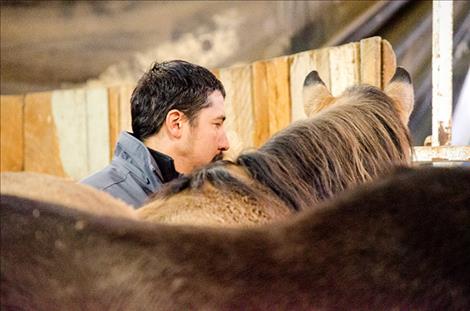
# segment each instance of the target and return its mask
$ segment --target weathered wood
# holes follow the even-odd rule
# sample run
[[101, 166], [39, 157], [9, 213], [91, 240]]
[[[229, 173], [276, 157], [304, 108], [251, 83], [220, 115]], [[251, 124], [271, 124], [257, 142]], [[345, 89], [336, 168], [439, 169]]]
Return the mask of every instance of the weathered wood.
[[321, 48], [323, 49], [314, 50], [315, 60], [315, 64], [317, 71], [319, 74], [322, 80], [329, 89], [331, 90], [332, 80], [331, 81], [330, 64], [330, 48]]
[[67, 176], [78, 180], [103, 167], [109, 162], [109, 138], [108, 105], [107, 90], [103, 89], [84, 89], [55, 91], [51, 93], [37, 93], [26, 96], [25, 103], [25, 170], [46, 173], [59, 176]]
[[372, 37], [360, 41], [360, 82], [381, 88], [382, 86], [382, 73], [381, 50], [381, 41], [382, 41], [380, 37]]
[[331, 92], [333, 96], [339, 96], [347, 87], [351, 86], [360, 81], [360, 52], [359, 43], [350, 43], [348, 44], [331, 48], [329, 52], [330, 70]]
[[289, 57], [279, 57], [274, 59], [273, 59], [266, 62], [266, 69], [268, 81], [268, 92], [269, 114], [269, 136], [273, 135], [280, 130], [288, 126], [291, 121], [291, 106], [290, 99], [289, 76]]
[[115, 147], [119, 136], [120, 130], [120, 87], [109, 87], [108, 90], [108, 101], [109, 123], [109, 143], [110, 147], [109, 158], [111, 160], [113, 156]]
[[216, 76], [216, 78], [220, 80], [220, 69], [216, 68], [213, 68], [209, 70]]
[[66, 176], [61, 162], [58, 138], [58, 133], [53, 117], [51, 100], [52, 92], [45, 92], [43, 93], [33, 93], [25, 96], [24, 117], [24, 170], [49, 174], [59, 176]]
[[0, 115], [1, 119], [0, 126], [1, 149], [0, 156], [0, 172], [11, 171], [22, 171], [24, 167], [23, 154], [23, 118], [24, 96], [20, 95], [21, 96], [2, 96], [0, 103]]
[[130, 101], [135, 86], [125, 85], [120, 87], [119, 100], [119, 118], [120, 122], [119, 127], [119, 131], [127, 131], [131, 132], [132, 130], [131, 108]]
[[414, 147], [413, 162], [417, 163], [436, 162], [470, 162], [470, 146], [438, 146], [430, 147], [420, 146], [418, 147]]
[[[302, 91], [305, 78], [312, 70], [317, 70], [316, 66], [315, 57], [315, 51], [305, 51], [307, 52], [298, 53], [291, 56], [290, 77], [290, 85], [291, 103], [291, 107], [292, 121], [294, 121], [307, 118], [304, 109]], [[323, 76], [319, 73], [322, 78], [323, 80]]]
[[229, 156], [236, 156], [242, 149], [253, 146], [254, 138], [254, 128], [252, 98], [252, 78], [251, 65], [220, 69], [221, 80], [226, 90], [227, 94], [225, 102], [225, 109], [227, 117], [225, 124], [227, 135], [231, 145]]
[[86, 114], [85, 119], [87, 127], [86, 131], [87, 149], [87, 174], [101, 169], [109, 163], [110, 143], [110, 136], [109, 132], [110, 128], [109, 123], [108, 93], [106, 88], [93, 88], [85, 90], [86, 102]]
[[451, 144], [452, 95], [452, 53], [453, 41], [452, 37], [453, 17], [453, 1], [433, 1], [433, 19], [432, 56], [432, 146], [442, 146]]
[[268, 82], [266, 66], [266, 61], [258, 61], [253, 63], [252, 68], [252, 77], [253, 81], [252, 85], [253, 101], [253, 110], [254, 130], [253, 141], [255, 146], [258, 147], [264, 143], [268, 139], [270, 134], [269, 127], [269, 111], [268, 90]]
[[382, 73], [382, 79], [381, 83], [383, 87], [386, 86], [393, 76], [395, 72], [397, 64], [396, 61], [396, 57], [392, 47], [390, 43], [386, 40], [382, 40], [381, 51]]

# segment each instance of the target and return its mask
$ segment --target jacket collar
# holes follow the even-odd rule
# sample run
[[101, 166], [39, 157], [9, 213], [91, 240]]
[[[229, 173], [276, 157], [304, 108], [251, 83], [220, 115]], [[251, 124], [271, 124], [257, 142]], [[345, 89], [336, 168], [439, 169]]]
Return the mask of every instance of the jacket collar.
[[114, 158], [121, 159], [124, 165], [136, 178], [142, 187], [152, 192], [156, 191], [164, 180], [161, 172], [156, 162], [145, 145], [138, 139], [128, 132], [121, 132], [114, 153]]

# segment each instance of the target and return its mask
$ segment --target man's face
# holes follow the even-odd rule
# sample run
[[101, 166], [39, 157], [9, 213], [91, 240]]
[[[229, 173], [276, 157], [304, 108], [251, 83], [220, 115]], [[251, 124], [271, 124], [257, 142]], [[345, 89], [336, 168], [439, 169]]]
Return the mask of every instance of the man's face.
[[184, 135], [184, 141], [187, 148], [185, 153], [188, 160], [192, 163], [193, 169], [210, 163], [215, 157], [222, 154], [222, 152], [229, 149], [229, 143], [224, 128], [225, 113], [224, 110], [224, 98], [220, 91], [216, 90], [209, 95], [208, 99], [210, 106], [201, 110], [196, 117], [192, 126], [187, 126]]

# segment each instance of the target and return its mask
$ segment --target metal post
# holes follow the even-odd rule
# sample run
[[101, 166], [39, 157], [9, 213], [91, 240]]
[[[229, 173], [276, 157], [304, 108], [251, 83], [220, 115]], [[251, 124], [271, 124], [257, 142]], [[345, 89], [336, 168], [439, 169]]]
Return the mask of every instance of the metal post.
[[452, 59], [453, 33], [452, 29], [453, 23], [453, 1], [443, 1], [433, 0], [433, 7], [432, 64], [432, 146], [441, 146], [450, 145], [451, 139], [452, 96]]

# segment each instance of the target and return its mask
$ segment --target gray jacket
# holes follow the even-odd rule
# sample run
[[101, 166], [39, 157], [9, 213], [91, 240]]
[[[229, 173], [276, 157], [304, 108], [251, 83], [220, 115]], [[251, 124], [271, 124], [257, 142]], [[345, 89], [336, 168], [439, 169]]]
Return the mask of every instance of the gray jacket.
[[163, 178], [160, 170], [156, 162], [145, 145], [131, 134], [126, 132], [122, 132], [119, 137], [112, 162], [102, 170], [80, 181], [82, 183], [87, 184], [100, 190], [107, 192], [113, 196], [122, 200], [136, 208], [140, 207], [146, 200], [149, 195], [157, 191], [161, 188]]

